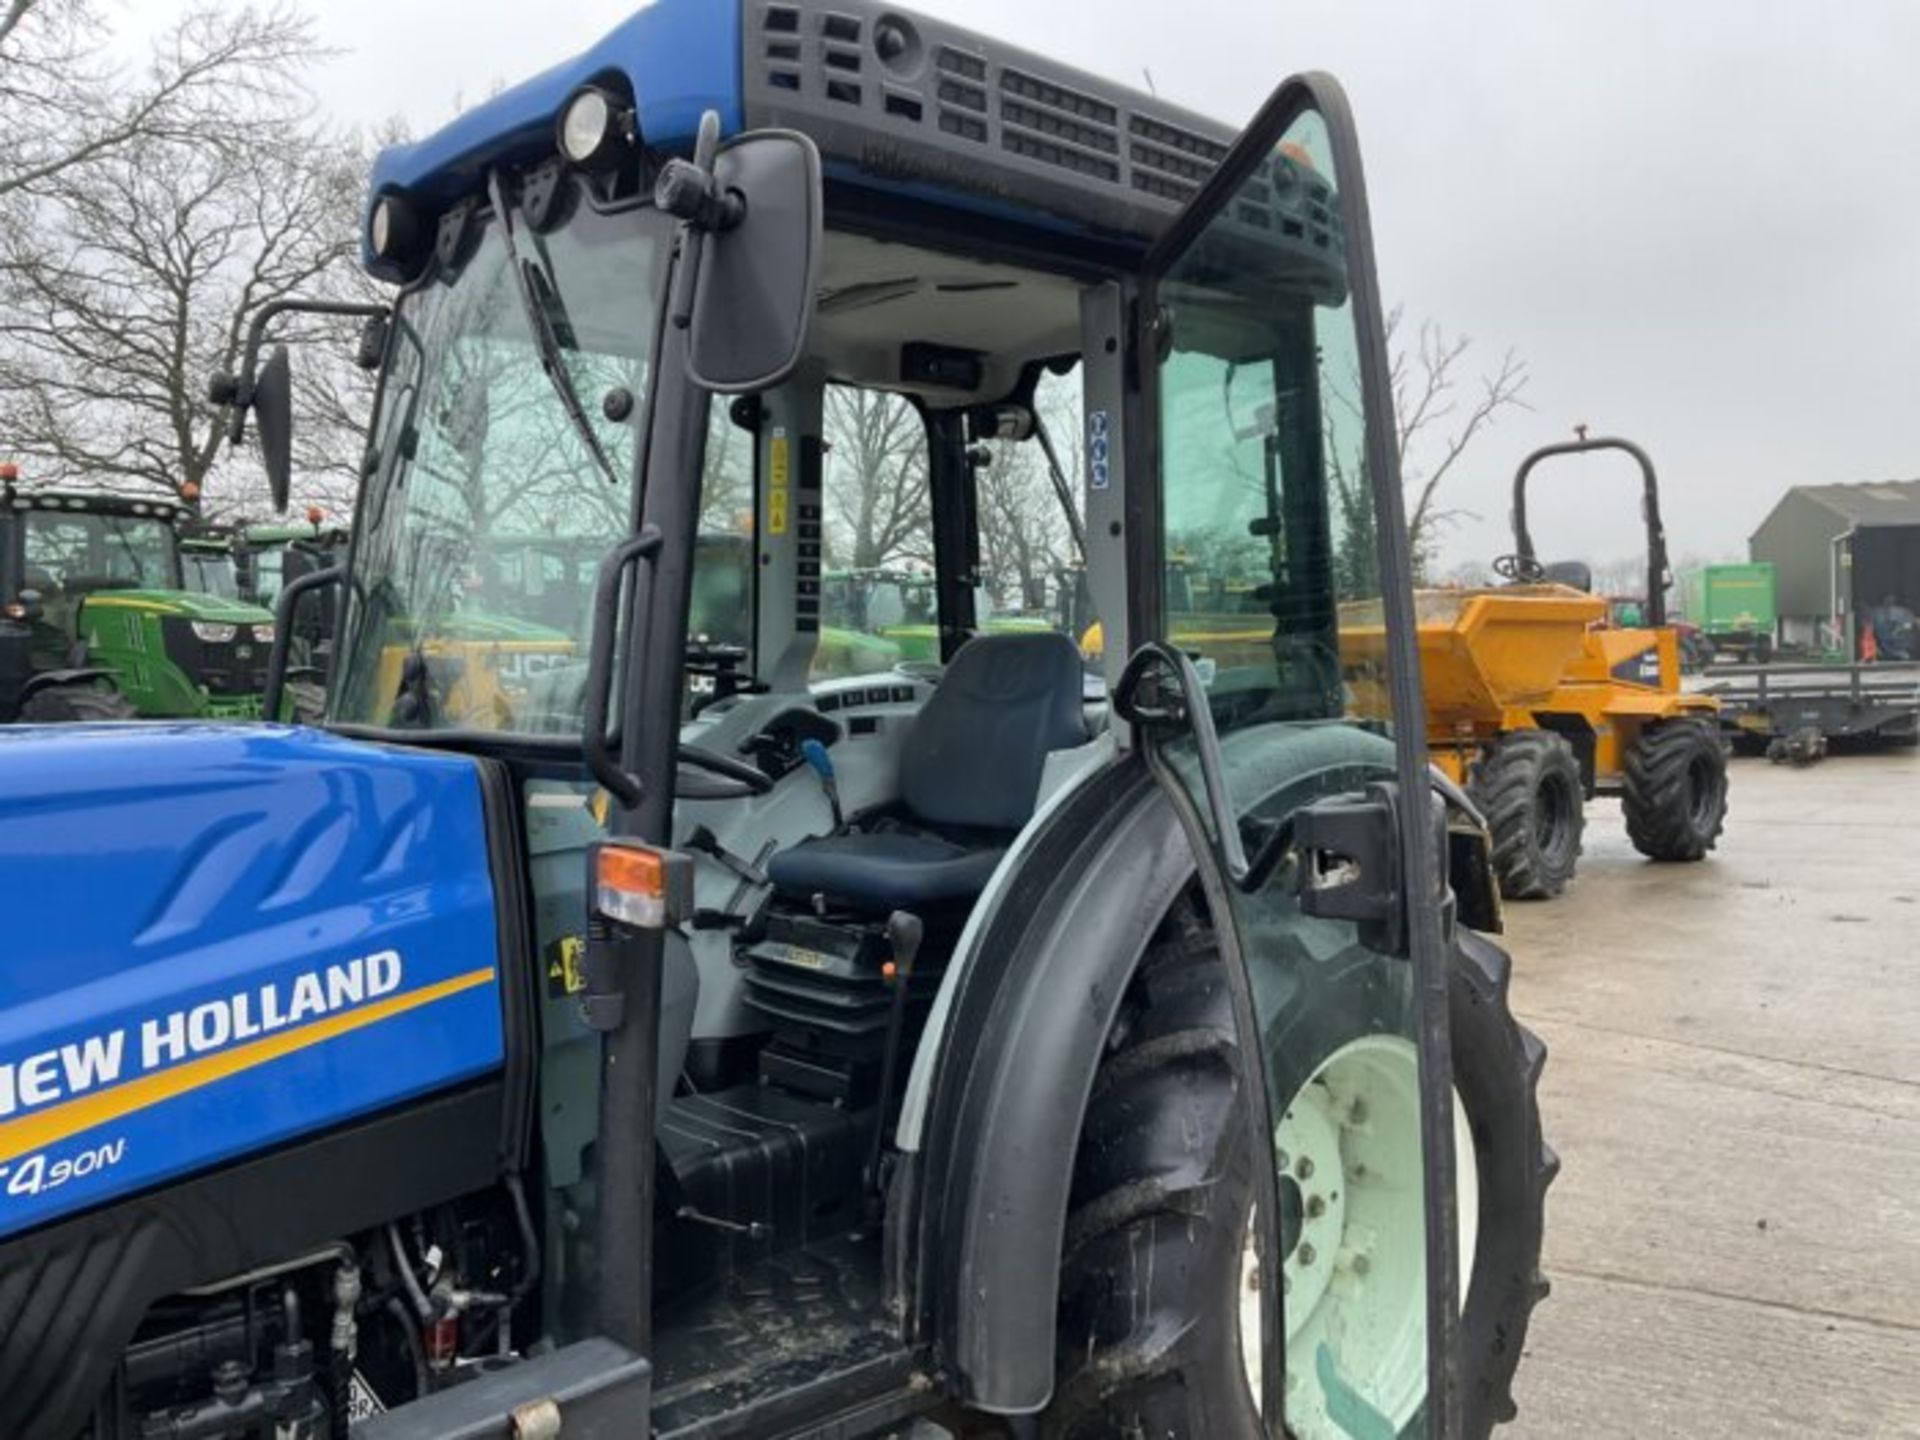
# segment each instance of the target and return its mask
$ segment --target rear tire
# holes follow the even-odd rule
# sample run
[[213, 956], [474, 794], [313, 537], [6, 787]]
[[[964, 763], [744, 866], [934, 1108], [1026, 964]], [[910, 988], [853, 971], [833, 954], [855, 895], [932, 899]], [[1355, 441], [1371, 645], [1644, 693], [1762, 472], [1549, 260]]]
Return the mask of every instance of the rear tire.
[[[1117, 1436], [1249, 1440], [1263, 1433], [1242, 1357], [1239, 1315], [1254, 1177], [1229, 991], [1209, 926], [1184, 905], [1169, 918], [1129, 988], [1093, 1090], [1076, 1157], [1058, 1314], [1056, 1396], [1043, 1418], [1049, 1436]], [[1498, 948], [1464, 931], [1454, 950], [1450, 991], [1457, 1095], [1473, 1138], [1478, 1225], [1461, 1326], [1463, 1435], [1478, 1440], [1514, 1413], [1510, 1389], [1533, 1307], [1548, 1288], [1538, 1271], [1546, 1192], [1559, 1163], [1543, 1143], [1535, 1090], [1546, 1052], [1507, 1009], [1508, 960]], [[1326, 1019], [1350, 1009], [1353, 1025], [1334, 1024], [1320, 1055], [1301, 1057], [1300, 1074], [1311, 1077], [1326, 1058], [1367, 1028], [1364, 989], [1333, 973], [1312, 1002]]]
[[1723, 829], [1727, 806], [1727, 756], [1712, 722], [1684, 718], [1648, 726], [1632, 746], [1626, 760], [1621, 802], [1629, 838], [1642, 855], [1661, 862], [1697, 862], [1714, 848]]
[[49, 685], [31, 694], [22, 706], [20, 718], [23, 723], [43, 724], [124, 721], [138, 718], [133, 705], [117, 690], [103, 683]]
[[1559, 895], [1573, 878], [1581, 850], [1584, 821], [1584, 787], [1578, 759], [1566, 738], [1548, 730], [1510, 732], [1494, 743], [1476, 766], [1470, 790], [1487, 823], [1492, 843], [1493, 866], [1505, 899], [1544, 899]]

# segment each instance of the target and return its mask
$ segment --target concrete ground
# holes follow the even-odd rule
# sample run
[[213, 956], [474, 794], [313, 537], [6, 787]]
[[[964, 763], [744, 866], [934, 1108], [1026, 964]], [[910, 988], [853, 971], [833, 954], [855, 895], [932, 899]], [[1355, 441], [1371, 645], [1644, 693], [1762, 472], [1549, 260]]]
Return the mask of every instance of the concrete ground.
[[1521, 1417], [1501, 1437], [1920, 1437], [1920, 752], [1834, 757], [1806, 770], [1735, 760], [1729, 821], [1720, 849], [1700, 866], [1650, 866], [1629, 847], [1614, 804], [1593, 804], [1578, 881], [1560, 900], [1508, 909], [1515, 1007], [1551, 1047], [1540, 1103], [1564, 1171], [1550, 1196], [1545, 1266], [1555, 1291], [1536, 1314], [1516, 1388]]

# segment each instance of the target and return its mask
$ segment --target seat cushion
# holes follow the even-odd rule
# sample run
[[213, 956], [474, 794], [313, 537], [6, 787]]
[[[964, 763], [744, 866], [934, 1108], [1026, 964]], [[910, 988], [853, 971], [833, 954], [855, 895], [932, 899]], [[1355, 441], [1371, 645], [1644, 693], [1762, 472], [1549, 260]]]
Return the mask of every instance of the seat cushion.
[[809, 840], [772, 856], [766, 870], [779, 893], [802, 900], [822, 894], [830, 904], [876, 913], [897, 909], [924, 910], [969, 903], [979, 895], [1005, 851], [1005, 847], [967, 848], [922, 832], [885, 831], [836, 835]]

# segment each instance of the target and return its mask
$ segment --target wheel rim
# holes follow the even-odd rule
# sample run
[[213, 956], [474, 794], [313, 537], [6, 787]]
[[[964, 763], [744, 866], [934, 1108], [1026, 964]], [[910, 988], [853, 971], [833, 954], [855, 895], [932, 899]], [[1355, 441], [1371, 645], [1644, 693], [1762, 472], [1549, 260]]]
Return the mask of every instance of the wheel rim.
[[[1348, 1440], [1350, 1432], [1332, 1418], [1317, 1362], [1324, 1349], [1337, 1356], [1341, 1375], [1398, 1433], [1416, 1416], [1426, 1396], [1426, 1302], [1423, 1185], [1406, 1181], [1409, 1163], [1420, 1154], [1417, 1052], [1412, 1042], [1398, 1036], [1374, 1035], [1354, 1040], [1327, 1057], [1282, 1112], [1275, 1134], [1276, 1164], [1280, 1164], [1288, 1426], [1302, 1440]], [[1478, 1237], [1479, 1186], [1474, 1148], [1463, 1105], [1456, 1091], [1453, 1103], [1460, 1298], [1465, 1303]], [[1257, 1233], [1251, 1219], [1243, 1259], [1242, 1352], [1256, 1404], [1261, 1400]]]

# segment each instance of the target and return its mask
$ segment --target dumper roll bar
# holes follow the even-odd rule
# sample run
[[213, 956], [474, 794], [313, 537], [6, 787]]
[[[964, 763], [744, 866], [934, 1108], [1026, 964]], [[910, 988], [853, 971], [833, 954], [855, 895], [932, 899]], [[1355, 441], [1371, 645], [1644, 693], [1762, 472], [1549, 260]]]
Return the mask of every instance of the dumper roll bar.
[[1512, 516], [1517, 556], [1531, 568], [1539, 564], [1526, 516], [1526, 486], [1530, 473], [1542, 461], [1552, 457], [1613, 449], [1629, 454], [1637, 463], [1643, 476], [1643, 516], [1647, 531], [1648, 570], [1644, 622], [1651, 629], [1666, 625], [1665, 591], [1671, 582], [1666, 541], [1659, 510], [1657, 475], [1652, 460], [1640, 446], [1626, 439], [1614, 437], [1587, 438], [1583, 436], [1577, 440], [1549, 445], [1533, 450], [1521, 463], [1514, 478]]

